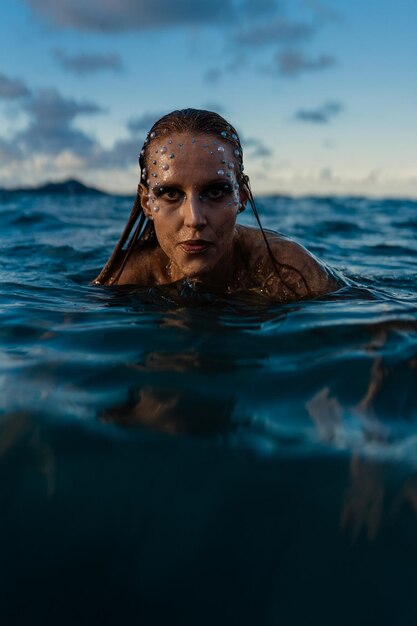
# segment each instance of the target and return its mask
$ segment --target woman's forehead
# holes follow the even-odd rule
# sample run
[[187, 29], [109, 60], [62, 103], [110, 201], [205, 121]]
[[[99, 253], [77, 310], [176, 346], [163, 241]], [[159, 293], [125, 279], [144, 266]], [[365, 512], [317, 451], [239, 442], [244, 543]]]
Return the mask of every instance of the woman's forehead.
[[192, 172], [204, 171], [208, 174], [228, 178], [237, 173], [240, 152], [235, 147], [221, 137], [211, 134], [206, 135], [186, 133], [173, 133], [160, 138], [156, 137], [151, 139], [148, 150], [146, 178], [154, 179], [162, 177], [166, 178], [173, 174], [188, 174]]

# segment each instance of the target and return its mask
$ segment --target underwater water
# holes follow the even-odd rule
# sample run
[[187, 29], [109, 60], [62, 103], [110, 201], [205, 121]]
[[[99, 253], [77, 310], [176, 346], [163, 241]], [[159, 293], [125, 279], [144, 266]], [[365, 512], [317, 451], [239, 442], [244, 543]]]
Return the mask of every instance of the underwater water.
[[[301, 624], [410, 626], [417, 623], [417, 201], [352, 198], [260, 198], [258, 206], [264, 226], [291, 235], [347, 279], [340, 291], [316, 300], [287, 304], [269, 304], [259, 297], [223, 296], [185, 285], [159, 289], [108, 288], [90, 285], [112, 250], [130, 211], [130, 198], [22, 194], [2, 200], [0, 208], [0, 624], [156, 624], [203, 625], [225, 624], [288, 625]], [[248, 210], [240, 217], [243, 224], [253, 224]]]

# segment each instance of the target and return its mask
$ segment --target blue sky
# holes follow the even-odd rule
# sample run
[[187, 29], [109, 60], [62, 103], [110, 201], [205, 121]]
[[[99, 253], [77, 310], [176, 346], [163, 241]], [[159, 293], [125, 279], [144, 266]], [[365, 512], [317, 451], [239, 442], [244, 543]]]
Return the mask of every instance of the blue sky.
[[0, 186], [29, 185], [73, 176], [111, 191], [133, 193], [138, 180], [137, 155], [151, 120], [175, 108], [193, 107], [215, 109], [236, 125], [244, 140], [245, 164], [255, 193], [324, 194], [349, 194], [417, 197], [417, 2], [413, 0], [343, 0], [324, 3], [317, 0], [77, 0], [2, 0], [0, 11]]

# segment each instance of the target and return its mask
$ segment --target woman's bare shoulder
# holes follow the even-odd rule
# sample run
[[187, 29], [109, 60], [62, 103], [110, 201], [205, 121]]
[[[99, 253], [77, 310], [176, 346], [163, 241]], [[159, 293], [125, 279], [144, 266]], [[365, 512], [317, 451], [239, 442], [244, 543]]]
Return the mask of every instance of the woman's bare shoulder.
[[256, 271], [256, 275], [260, 277], [264, 290], [273, 297], [289, 299], [291, 292], [298, 298], [322, 295], [335, 290], [339, 286], [336, 280], [323, 264], [301, 244], [280, 233], [264, 229], [271, 251], [277, 262], [278, 271], [270, 256], [261, 231], [255, 228], [239, 227], [239, 234], [242, 245], [250, 257], [250, 266]]
[[119, 277], [113, 282], [112, 277], [106, 282], [108, 284], [121, 285], [152, 286], [161, 282], [161, 261], [159, 251], [159, 247], [153, 248], [133, 249], [125, 263], [126, 252], [123, 252], [114, 269], [113, 276], [117, 276], [122, 265], [123, 267]]

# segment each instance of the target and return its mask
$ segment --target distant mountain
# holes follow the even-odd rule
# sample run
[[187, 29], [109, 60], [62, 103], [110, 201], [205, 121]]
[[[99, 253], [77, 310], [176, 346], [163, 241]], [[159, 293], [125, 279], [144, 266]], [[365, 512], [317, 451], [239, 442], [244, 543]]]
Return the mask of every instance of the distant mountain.
[[67, 195], [108, 195], [105, 192], [92, 187], [88, 187], [79, 181], [74, 179], [70, 179], [57, 183], [49, 182], [39, 186], [35, 187], [20, 188], [8, 189], [0, 188], [0, 196], [5, 196], [24, 193], [38, 195], [46, 194]]

